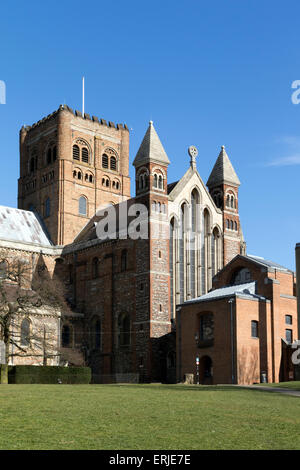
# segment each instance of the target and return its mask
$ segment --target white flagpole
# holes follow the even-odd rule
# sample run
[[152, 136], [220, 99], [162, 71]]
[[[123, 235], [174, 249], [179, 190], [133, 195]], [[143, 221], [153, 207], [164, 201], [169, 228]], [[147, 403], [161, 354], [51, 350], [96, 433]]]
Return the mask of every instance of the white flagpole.
[[82, 114], [84, 118], [84, 111], [85, 113], [84, 108], [84, 76], [82, 79]]

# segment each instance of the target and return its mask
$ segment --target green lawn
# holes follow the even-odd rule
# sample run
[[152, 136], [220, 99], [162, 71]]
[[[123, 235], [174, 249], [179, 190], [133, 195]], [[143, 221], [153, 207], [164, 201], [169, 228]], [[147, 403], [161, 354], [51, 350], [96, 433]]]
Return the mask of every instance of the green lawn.
[[293, 390], [297, 390], [300, 391], [300, 381], [289, 381], [289, 382], [271, 383], [267, 383], [263, 384], [263, 383], [258, 384], [258, 385], [263, 386], [274, 387], [281, 388], [285, 388]]
[[0, 449], [151, 449], [155, 450], [174, 449], [300, 449], [300, 398], [260, 391], [218, 386], [214, 387], [170, 385], [0, 385]]

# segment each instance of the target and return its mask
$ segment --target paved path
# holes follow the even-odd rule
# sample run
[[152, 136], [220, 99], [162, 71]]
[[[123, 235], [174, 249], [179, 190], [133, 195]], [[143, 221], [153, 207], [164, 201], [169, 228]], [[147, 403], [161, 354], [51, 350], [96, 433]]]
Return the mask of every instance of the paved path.
[[299, 397], [300, 397], [300, 391], [286, 388], [278, 387], [272, 387], [264, 386], [252, 385], [246, 386], [248, 385], [238, 385], [238, 387], [263, 391], [279, 393], [281, 394], [294, 396]]

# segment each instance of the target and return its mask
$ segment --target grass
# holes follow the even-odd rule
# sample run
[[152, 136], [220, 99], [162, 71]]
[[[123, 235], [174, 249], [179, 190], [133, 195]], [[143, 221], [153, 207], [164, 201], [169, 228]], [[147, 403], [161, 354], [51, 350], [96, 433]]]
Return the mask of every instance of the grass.
[[293, 390], [298, 391], [300, 391], [300, 381], [288, 381], [290, 382], [271, 383], [267, 383], [263, 384], [263, 382], [257, 385], [264, 386], [275, 388], [284, 388]]
[[300, 449], [300, 398], [260, 391], [218, 386], [213, 387], [174, 385], [118, 385], [0, 385], [0, 449], [106, 449], [117, 450], [134, 449], [171, 450], [214, 449]]

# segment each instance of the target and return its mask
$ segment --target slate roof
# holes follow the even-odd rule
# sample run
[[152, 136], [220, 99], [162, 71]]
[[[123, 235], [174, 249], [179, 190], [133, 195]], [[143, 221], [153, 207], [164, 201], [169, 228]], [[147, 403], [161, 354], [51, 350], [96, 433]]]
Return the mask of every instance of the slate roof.
[[227, 154], [224, 146], [222, 146], [220, 153], [215, 164], [207, 182], [207, 187], [213, 187], [223, 183], [227, 183], [236, 186], [240, 186], [240, 181], [233, 167]]
[[144, 163], [150, 162], [154, 162], [161, 163], [167, 166], [170, 162], [167, 155], [157, 134], [152, 121], [150, 121], [149, 126], [144, 137], [136, 156], [133, 163], [134, 166], [138, 166]]
[[178, 183], [178, 181], [172, 183], [169, 183], [167, 186], [167, 193], [170, 194], [171, 192]]
[[51, 246], [52, 244], [47, 235], [46, 231], [38, 217], [34, 212], [2, 206], [0, 206], [0, 240], [7, 240]]
[[185, 304], [192, 303], [196, 303], [204, 301], [217, 299], [219, 298], [228, 297], [236, 295], [246, 296], [252, 298], [264, 298], [256, 294], [256, 283], [254, 280], [253, 282], [230, 286], [216, 289], [205, 294], [197, 298], [186, 301]]
[[264, 258], [253, 255], [246, 255], [246, 258], [248, 258], [254, 261], [259, 264], [260, 264], [269, 268], [277, 269], [278, 270], [285, 271], [289, 272], [290, 270], [287, 268], [272, 261], [266, 260]]

